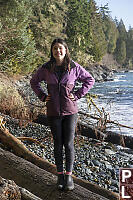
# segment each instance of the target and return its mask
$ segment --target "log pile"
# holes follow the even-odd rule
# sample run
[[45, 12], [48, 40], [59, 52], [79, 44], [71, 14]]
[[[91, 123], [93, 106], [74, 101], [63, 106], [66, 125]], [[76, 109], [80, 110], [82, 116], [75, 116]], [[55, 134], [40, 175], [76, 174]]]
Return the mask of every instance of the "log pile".
[[[3, 176], [4, 178], [13, 179], [17, 185], [27, 189], [32, 193], [43, 200], [57, 200], [61, 199], [66, 200], [85, 200], [89, 199], [94, 200], [107, 200], [108, 198], [103, 197], [102, 194], [100, 195], [90, 191], [76, 184], [75, 183], [75, 188], [73, 191], [67, 192], [61, 192], [57, 190], [56, 185], [57, 177], [54, 175], [46, 171], [27, 161], [22, 158], [18, 157], [10, 152], [4, 150], [0, 148], [0, 163], [2, 163], [0, 166], [0, 176]], [[34, 200], [32, 199], [28, 199], [22, 198], [22, 200]], [[111, 198], [114, 200], [117, 198]], [[15, 200], [17, 199], [12, 199]], [[40, 199], [35, 199], [38, 200]]]
[[[55, 175], [53, 179], [51, 174], [46, 174], [49, 172], [53, 174], [56, 174], [56, 170], [55, 165], [52, 164], [36, 155], [28, 150], [23, 143], [11, 134], [7, 129], [3, 127], [3, 128], [0, 129], [0, 140], [4, 146], [5, 146], [11, 149], [11, 150], [14, 154], [10, 154], [10, 153], [0, 149], [0, 163], [2, 163], [0, 166], [0, 176], [4, 176], [4, 178], [9, 178], [13, 180], [19, 185], [29, 190], [34, 193], [35, 192], [37, 196], [38, 196], [43, 199], [42, 193], [44, 195], [48, 195], [47, 192], [49, 192], [53, 189], [50, 190], [49, 183], [50, 181], [50, 186], [52, 183], [52, 188], [55, 190]], [[87, 191], [90, 192], [90, 191], [96, 194], [103, 196], [103, 200], [105, 196], [105, 198], [115, 200], [117, 199], [118, 195], [112, 192], [93, 184], [88, 182], [89, 181], [84, 181], [75, 177], [72, 178], [74, 178], [74, 182], [83, 187], [83, 188], [78, 189], [78, 193], [79, 192], [84, 194], [81, 190], [85, 189], [85, 195]], [[34, 167], [30, 164], [33, 163], [34, 164], [39, 167], [38, 172], [37, 174], [37, 171], [32, 174], [32, 169], [33, 167], [35, 171], [35, 167]], [[37, 178], [38, 182], [39, 180], [39, 184], [37, 187], [35, 182]], [[83, 197], [80, 199], [84, 199], [84, 195], [78, 194], [78, 195]], [[31, 162], [31, 163], [27, 163], [25, 165], [26, 160]], [[41, 169], [48, 171], [46, 172], [42, 172]], [[44, 194], [44, 193], [45, 188], [47, 190], [46, 194]], [[14, 153], [18, 156], [20, 157], [15, 157]], [[39, 195], [39, 190], [41, 193], [40, 197]], [[43, 178], [43, 181], [41, 177], [45, 175]], [[25, 160], [21, 160], [23, 157]], [[29, 184], [29, 188], [27, 188], [28, 186]], [[64, 197], [63, 195], [63, 199], [65, 199]], [[76, 195], [75, 198], [77, 198]], [[70, 196], [69, 199], [71, 199]], [[23, 166], [24, 168], [21, 167]], [[17, 172], [18, 169], [18, 174]]]

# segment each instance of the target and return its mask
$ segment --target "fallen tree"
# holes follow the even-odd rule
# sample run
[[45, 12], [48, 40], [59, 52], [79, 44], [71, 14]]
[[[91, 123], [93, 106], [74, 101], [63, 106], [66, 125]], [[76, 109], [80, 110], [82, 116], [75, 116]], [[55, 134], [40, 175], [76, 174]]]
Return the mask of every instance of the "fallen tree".
[[4, 150], [0, 148], [0, 163], [2, 163], [0, 166], [0, 176], [2, 176], [6, 178], [14, 180], [16, 184], [22, 187], [27, 189], [32, 193], [34, 194], [43, 200], [56, 200], [60, 199], [67, 200], [84, 200], [88, 199], [95, 200], [106, 200], [109, 198], [106, 198], [101, 195], [99, 195], [88, 190], [76, 184], [75, 183], [75, 188], [73, 191], [67, 192], [61, 192], [57, 190], [56, 185], [56, 181], [57, 177], [46, 171], [27, 161], [22, 158], [18, 157], [10, 152]]
[[[0, 140], [4, 146], [5, 146], [11, 149], [12, 152], [18, 156], [27, 160], [36, 165], [42, 169], [43, 169], [54, 174], [56, 174], [56, 170], [55, 165], [54, 165], [43, 159], [39, 157], [33, 153], [28, 150], [23, 143], [14, 136], [3, 126], [0, 129]], [[113, 199], [114, 200], [118, 197], [116, 193], [112, 192], [91, 183], [87, 181], [80, 179], [79, 179], [76, 177], [74, 177], [74, 182], [93, 192], [101, 195], [109, 199]], [[3, 162], [4, 161], [0, 162], [3, 163]], [[2, 155], [1, 158], [2, 160]]]
[[[129, 136], [122, 135], [111, 131], [104, 131], [104, 132], [97, 128], [92, 125], [86, 123], [81, 116], [81, 121], [80, 118], [77, 124], [77, 128], [76, 133], [86, 137], [91, 138], [97, 139], [102, 141], [111, 142], [112, 144], [116, 144], [133, 149], [133, 137]], [[47, 116], [42, 114], [39, 114], [35, 121], [33, 122], [37, 123], [42, 124], [47, 126], [48, 124], [47, 120]], [[85, 113], [81, 112], [78, 113], [82, 115], [83, 116], [87, 116], [94, 119], [99, 120], [99, 118], [97, 117], [91, 116]], [[120, 125], [125, 127], [128, 128], [133, 128], [131, 127], [125, 126], [117, 123], [116, 124], [120, 126]], [[107, 123], [113, 123], [113, 121], [107, 121]]]
[[104, 133], [96, 129], [94, 129], [94, 127], [88, 125], [85, 123], [81, 122], [77, 124], [78, 128], [77, 129], [79, 133], [83, 136], [85, 136], [89, 138], [92, 138], [107, 142], [111, 142], [113, 144], [122, 145], [120, 146], [126, 147], [132, 149], [133, 149], [133, 137], [131, 136], [122, 135], [114, 132], [108, 131], [107, 131]]

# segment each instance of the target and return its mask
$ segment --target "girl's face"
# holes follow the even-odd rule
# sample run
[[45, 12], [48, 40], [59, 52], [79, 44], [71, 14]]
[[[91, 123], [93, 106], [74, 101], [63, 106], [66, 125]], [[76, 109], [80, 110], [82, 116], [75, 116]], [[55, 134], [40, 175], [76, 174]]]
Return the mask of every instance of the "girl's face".
[[60, 43], [55, 43], [52, 49], [53, 56], [56, 60], [57, 61], [63, 61], [64, 58], [66, 54], [66, 50], [65, 46]]

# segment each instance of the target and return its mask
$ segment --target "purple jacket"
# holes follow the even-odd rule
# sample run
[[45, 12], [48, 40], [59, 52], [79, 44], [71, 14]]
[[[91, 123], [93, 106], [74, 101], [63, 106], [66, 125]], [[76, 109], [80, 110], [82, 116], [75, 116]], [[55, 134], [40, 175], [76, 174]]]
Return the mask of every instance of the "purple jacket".
[[[73, 61], [71, 61], [71, 68], [70, 72], [65, 70], [59, 83], [56, 73], [53, 73], [49, 71], [49, 62], [45, 64], [41, 67], [38, 70], [33, 76], [30, 82], [33, 90], [39, 98], [41, 101], [45, 101], [47, 95], [43, 90], [40, 85], [40, 82], [44, 81], [47, 85], [48, 92], [51, 96], [51, 100], [46, 103], [47, 109], [47, 115], [50, 116], [70, 115], [78, 112], [77, 104], [77, 100], [84, 96], [92, 87], [95, 81], [93, 77], [81, 66], [77, 63]], [[76, 81], [78, 81], [82, 82], [82, 86], [78, 89], [75, 92], [74, 89]], [[73, 93], [75, 100], [74, 101], [69, 98], [70, 93]]]

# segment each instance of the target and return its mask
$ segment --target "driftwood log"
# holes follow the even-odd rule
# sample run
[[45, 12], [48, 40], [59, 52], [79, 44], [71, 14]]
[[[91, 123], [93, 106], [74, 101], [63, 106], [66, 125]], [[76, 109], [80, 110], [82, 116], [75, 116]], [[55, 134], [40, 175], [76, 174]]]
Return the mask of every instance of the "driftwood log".
[[20, 187], [19, 187], [21, 194], [21, 200], [42, 200], [42, 199], [33, 194], [24, 188]]
[[[116, 144], [133, 149], [133, 137], [129, 136], [125, 136], [111, 131], [107, 131], [104, 133], [99, 130], [97, 130], [92, 126], [88, 125], [88, 124], [83, 122], [83, 120], [79, 120], [77, 124], [77, 134], [82, 134], [80, 135], [85, 136], [89, 138], [95, 138], [93, 139], [103, 140], [107, 142], [111, 142], [112, 144]], [[34, 120], [35, 123], [39, 123], [47, 126], [48, 124], [46, 115], [40, 114], [39, 114], [36, 119], [37, 120]], [[79, 114], [87, 116], [87, 114], [82, 112], [79, 112]]]
[[89, 138], [92, 138], [105, 141], [105, 142], [109, 142], [113, 144], [122, 145], [120, 146], [126, 147], [132, 149], [133, 149], [133, 137], [129, 136], [125, 136], [120, 134], [111, 132], [112, 131], [108, 131], [105, 133], [103, 133], [97, 130], [96, 132], [92, 127], [91, 127], [83, 123], [79, 123], [78, 126], [78, 132], [83, 136], [85, 136]]
[[[43, 159], [39, 157], [33, 153], [28, 150], [23, 143], [11, 134], [6, 128], [2, 128], [1, 130], [0, 128], [0, 141], [6, 146], [10, 148], [12, 152], [18, 156], [27, 160], [41, 168], [53, 174], [56, 174], [56, 170], [55, 165], [54, 165]], [[89, 182], [78, 178], [74, 176], [74, 182], [91, 191], [112, 200], [118, 199], [118, 195], [115, 193], [107, 190]], [[0, 157], [0, 163], [4, 163], [7, 159], [7, 163], [9, 158], [3, 157], [2, 159], [2, 157], [3, 153]], [[14, 177], [8, 177], [6, 178], [10, 178], [15, 181], [17, 181], [12, 178]], [[8, 172], [5, 167], [5, 176], [7, 172]], [[2, 164], [1, 166], [0, 164], [0, 172], [1, 170]], [[6, 160], [4, 161], [3, 158]], [[1, 174], [0, 174], [1, 176], [3, 175]], [[10, 166], [9, 169], [11, 166], [10, 164]], [[26, 189], [28, 189], [27, 187]]]
[[0, 169], [0, 177], [1, 175], [5, 178], [11, 179], [15, 181], [16, 184], [22, 187], [27, 189], [32, 193], [39, 197], [43, 200], [57, 200], [61, 199], [66, 200], [85, 200], [89, 199], [94, 200], [106, 200], [109, 198], [106, 198], [101, 195], [99, 195], [88, 190], [76, 184], [75, 183], [75, 188], [73, 191], [67, 192], [61, 192], [57, 190], [56, 185], [56, 181], [57, 177], [46, 171], [27, 161], [22, 158], [18, 157], [12, 153], [4, 150], [0, 148], [0, 164], [1, 162]]

